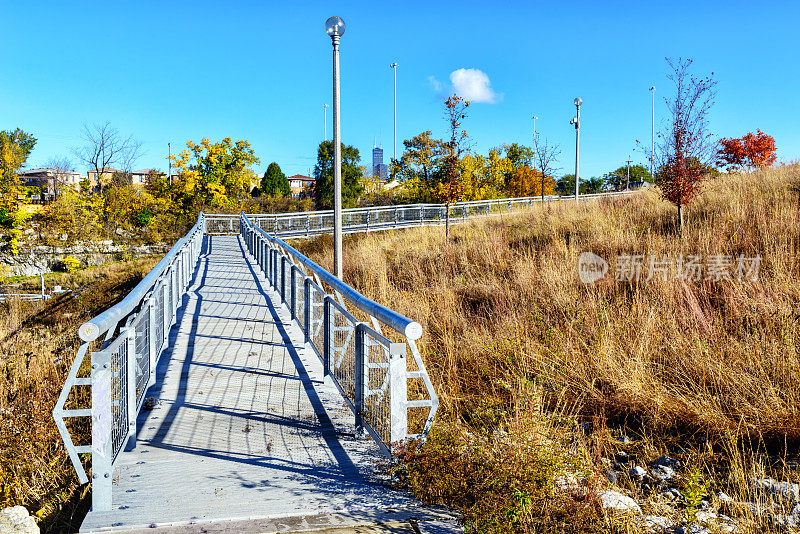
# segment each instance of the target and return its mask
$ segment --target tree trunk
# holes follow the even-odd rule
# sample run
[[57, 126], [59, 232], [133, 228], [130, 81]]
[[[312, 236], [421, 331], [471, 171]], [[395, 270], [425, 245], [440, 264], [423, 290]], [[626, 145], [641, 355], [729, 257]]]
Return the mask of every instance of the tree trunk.
[[681, 233], [682, 234], [684, 226], [684, 217], [683, 208], [680, 202], [677, 206], [678, 210], [679, 226], [679, 233]]
[[450, 202], [446, 203], [446, 241], [450, 242], [449, 241], [449, 234], [450, 218], [449, 207], [449, 203]]

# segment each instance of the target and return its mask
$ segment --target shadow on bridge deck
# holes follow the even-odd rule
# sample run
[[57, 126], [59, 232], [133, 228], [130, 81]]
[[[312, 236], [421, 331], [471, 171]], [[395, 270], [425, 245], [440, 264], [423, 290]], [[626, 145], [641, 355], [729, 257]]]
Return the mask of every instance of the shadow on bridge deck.
[[371, 511], [414, 506], [412, 498], [376, 483], [373, 464], [380, 454], [372, 440], [353, 438], [353, 417], [334, 387], [322, 384], [322, 367], [314, 351], [303, 349], [301, 333], [290, 322], [289, 314], [237, 237], [208, 235], [189, 290], [181, 305], [168, 348], [159, 361], [156, 384], [146, 393], [153, 405], [139, 414], [136, 450], [121, 453], [116, 468], [112, 511], [88, 513], [80, 531], [116, 530], [224, 521], [350, 513], [358, 515]]

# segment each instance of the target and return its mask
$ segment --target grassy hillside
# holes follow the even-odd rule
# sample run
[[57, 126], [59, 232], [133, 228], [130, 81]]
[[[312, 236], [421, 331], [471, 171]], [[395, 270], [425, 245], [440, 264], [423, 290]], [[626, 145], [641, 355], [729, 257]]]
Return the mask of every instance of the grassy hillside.
[[[420, 322], [424, 329], [421, 350], [442, 398], [442, 409], [426, 451], [408, 454], [408, 482], [424, 499], [455, 504], [483, 531], [591, 530], [604, 528], [587, 499], [577, 502], [556, 498], [552, 477], [566, 466], [596, 476], [621, 444], [613, 438], [623, 433], [635, 439], [630, 447], [645, 456], [678, 451], [714, 487], [725, 487], [727, 492], [745, 491], [747, 475], [767, 470], [789, 479], [798, 476], [783, 469], [800, 443], [800, 369], [797, 326], [800, 315], [800, 168], [795, 165], [749, 174], [723, 176], [705, 183], [702, 194], [687, 211], [687, 225], [681, 234], [676, 227], [676, 210], [654, 191], [577, 206], [569, 202], [535, 209], [526, 214], [492, 218], [457, 226], [448, 245], [442, 228], [424, 228], [351, 237], [345, 243], [345, 279], [366, 295]], [[734, 263], [726, 267], [734, 280], [677, 279], [676, 260], [699, 254], [702, 265]], [[610, 263], [609, 277], [590, 286], [578, 280], [578, 256], [590, 250]], [[618, 256], [643, 257], [640, 280], [616, 280]], [[329, 238], [295, 243], [323, 266], [330, 267]], [[735, 268], [737, 257], [761, 257], [757, 279], [737, 281]], [[673, 262], [669, 272], [646, 279], [650, 255]]]
[[[51, 414], [80, 342], [77, 335], [79, 325], [122, 299], [156, 263], [159, 258], [143, 258], [137, 260], [84, 269], [74, 273], [55, 273], [47, 275], [47, 282], [73, 289], [74, 293], [63, 294], [45, 302], [18, 302], [0, 303], [0, 445], [0, 507], [22, 504], [37, 517], [43, 532], [75, 532], [88, 509], [87, 486], [79, 486]], [[71, 425], [74, 440], [82, 444], [90, 443], [89, 429], [85, 419]], [[75, 388], [70, 401], [84, 407], [89, 405], [88, 388]], [[13, 287], [38, 290], [39, 279], [35, 277], [29, 280], [17, 280]]]

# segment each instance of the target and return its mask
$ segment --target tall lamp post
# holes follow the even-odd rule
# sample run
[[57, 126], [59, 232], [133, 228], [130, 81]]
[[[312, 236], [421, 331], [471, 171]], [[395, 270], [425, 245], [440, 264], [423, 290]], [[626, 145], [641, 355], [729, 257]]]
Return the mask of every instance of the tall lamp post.
[[532, 116], [533, 122], [533, 133], [534, 155], [534, 168], [536, 164], [536, 147], [537, 143], [536, 136], [536, 129], [535, 125], [538, 118], [536, 115]]
[[579, 191], [579, 146], [580, 124], [580, 107], [582, 103], [581, 97], [577, 97], [573, 100], [576, 107], [576, 116], [569, 123], [575, 125], [576, 135], [575, 165], [575, 200], [578, 201]]
[[396, 162], [397, 158], [396, 150], [397, 146], [397, 82], [397, 71], [398, 63], [394, 62], [390, 65], [394, 72], [394, 143], [393, 158]]
[[322, 105], [324, 113], [324, 140], [327, 141], [327, 109], [329, 105], [324, 103]]
[[655, 104], [655, 100], [654, 98], [656, 87], [651, 85], [650, 90], [652, 94], [652, 119], [651, 142], [650, 170], [651, 178], [654, 174], [654, 132], [655, 128], [654, 124]]
[[334, 16], [326, 20], [326, 33], [332, 38], [333, 54], [333, 131], [334, 159], [334, 265], [336, 278], [343, 280], [342, 232], [341, 150], [340, 127], [339, 69], [339, 47], [340, 37], [345, 33], [345, 23], [340, 17]]

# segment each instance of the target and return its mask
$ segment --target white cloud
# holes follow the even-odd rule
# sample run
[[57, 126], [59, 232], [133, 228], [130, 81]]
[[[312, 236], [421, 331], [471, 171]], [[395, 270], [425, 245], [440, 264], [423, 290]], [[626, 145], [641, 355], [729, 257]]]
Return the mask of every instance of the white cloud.
[[432, 75], [428, 77], [429, 84], [430, 83], [433, 90], [437, 92], [442, 90], [443, 86], [442, 82], [439, 81]]
[[502, 96], [494, 92], [490, 85], [490, 81], [488, 75], [479, 69], [469, 69], [461, 68], [450, 73], [450, 80], [456, 94], [474, 103], [496, 103]]

